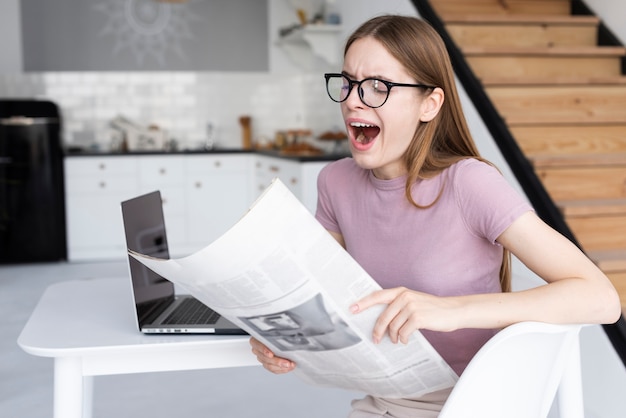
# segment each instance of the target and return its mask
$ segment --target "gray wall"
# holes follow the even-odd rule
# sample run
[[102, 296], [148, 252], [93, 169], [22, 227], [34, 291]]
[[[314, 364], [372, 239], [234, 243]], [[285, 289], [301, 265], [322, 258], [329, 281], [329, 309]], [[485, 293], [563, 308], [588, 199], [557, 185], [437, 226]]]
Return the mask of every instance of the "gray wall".
[[0, 72], [7, 73], [16, 73], [22, 71], [21, 23], [19, 17], [19, 0], [0, 0], [0, 39], [3, 39], [0, 43]]
[[157, 2], [153, 0], [21, 0], [21, 17], [23, 42], [24, 70], [33, 72], [62, 71], [267, 71], [269, 66], [267, 7], [267, 0], [189, 0], [180, 4]]

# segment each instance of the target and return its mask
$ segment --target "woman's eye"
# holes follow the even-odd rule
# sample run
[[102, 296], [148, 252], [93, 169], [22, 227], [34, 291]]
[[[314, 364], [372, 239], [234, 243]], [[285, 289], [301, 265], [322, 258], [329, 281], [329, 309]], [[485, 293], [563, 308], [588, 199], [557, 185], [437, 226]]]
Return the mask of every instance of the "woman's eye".
[[387, 89], [387, 87], [384, 83], [379, 80], [373, 80], [371, 87], [373, 92], [378, 93], [382, 93], [380, 94], [386, 93]]

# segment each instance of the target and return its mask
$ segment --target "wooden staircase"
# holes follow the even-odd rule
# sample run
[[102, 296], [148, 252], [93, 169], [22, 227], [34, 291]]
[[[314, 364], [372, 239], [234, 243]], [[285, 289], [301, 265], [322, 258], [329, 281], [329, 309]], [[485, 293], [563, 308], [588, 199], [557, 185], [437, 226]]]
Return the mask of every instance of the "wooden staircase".
[[586, 253], [610, 278], [620, 293], [623, 310], [626, 314], [626, 77], [622, 73], [626, 60], [626, 49], [621, 46], [604, 46], [599, 44], [599, 20], [596, 16], [572, 14], [571, 0], [430, 0], [431, 5], [483, 88], [520, 148], [531, 163], [542, 184], [563, 215], [568, 226]]

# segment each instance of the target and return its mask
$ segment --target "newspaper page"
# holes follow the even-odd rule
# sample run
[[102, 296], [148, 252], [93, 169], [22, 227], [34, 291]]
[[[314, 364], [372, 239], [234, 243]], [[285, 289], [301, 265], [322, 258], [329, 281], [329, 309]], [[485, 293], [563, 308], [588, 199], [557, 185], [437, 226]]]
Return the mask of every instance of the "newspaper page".
[[208, 246], [184, 258], [164, 260], [142, 255], [129, 250], [130, 255], [160, 275], [175, 283], [265, 344], [279, 356], [293, 360], [297, 366], [294, 372], [305, 381], [314, 385], [336, 387], [384, 397], [414, 397], [453, 386], [458, 377], [420, 332], [414, 332], [407, 344], [393, 344], [387, 337], [377, 344], [372, 343], [373, 325], [384, 307], [376, 306], [355, 315], [348, 310], [350, 305], [380, 287], [325, 229], [280, 180], [275, 179], [244, 216], [227, 232]]

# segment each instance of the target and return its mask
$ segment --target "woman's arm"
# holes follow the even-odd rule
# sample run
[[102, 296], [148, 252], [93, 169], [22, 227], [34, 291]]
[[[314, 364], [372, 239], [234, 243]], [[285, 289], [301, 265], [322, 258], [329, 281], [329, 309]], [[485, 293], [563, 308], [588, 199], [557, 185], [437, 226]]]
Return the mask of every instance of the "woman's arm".
[[534, 213], [528, 212], [516, 220], [498, 238], [498, 242], [508, 249], [530, 269], [549, 284], [531, 289], [517, 292], [446, 297], [438, 297], [402, 288], [387, 289], [375, 292], [354, 304], [351, 309], [355, 314], [377, 304], [388, 304], [387, 308], [380, 316], [374, 328], [373, 339], [379, 342], [387, 332], [393, 342], [406, 342], [410, 334], [417, 329], [427, 329], [439, 331], [450, 331], [463, 328], [501, 328], [517, 322], [534, 321], [557, 323], [613, 323], [619, 318], [621, 309], [618, 295], [608, 278], [572, 243], [537, 217]]
[[[519, 218], [498, 237], [498, 242], [508, 249], [531, 270], [547, 282], [548, 286], [541, 286], [527, 291], [508, 294], [507, 307], [501, 312], [508, 318], [507, 325], [526, 320], [533, 320], [554, 323], [612, 323], [617, 321], [621, 312], [619, 296], [609, 279], [583, 252], [566, 238], [543, 222], [535, 213], [527, 213]], [[477, 318], [481, 315], [476, 312]]]

